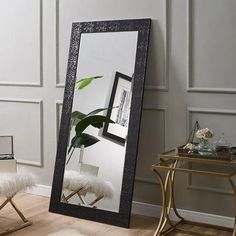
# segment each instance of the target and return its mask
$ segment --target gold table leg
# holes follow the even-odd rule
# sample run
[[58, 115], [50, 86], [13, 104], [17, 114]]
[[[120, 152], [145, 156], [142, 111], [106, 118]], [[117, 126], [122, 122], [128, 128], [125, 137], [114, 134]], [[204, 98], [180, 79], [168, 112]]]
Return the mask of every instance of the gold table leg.
[[[194, 222], [186, 221], [185, 221], [183, 217], [180, 216], [176, 207], [174, 197], [174, 187], [175, 173], [175, 169], [178, 163], [178, 160], [175, 160], [169, 167], [168, 171], [166, 172], [166, 176], [164, 179], [161, 175], [158, 170], [159, 169], [153, 169], [153, 170], [157, 175], [160, 184], [162, 197], [162, 210], [157, 228], [154, 234], [154, 236], [160, 236], [165, 235], [172, 231], [176, 230], [183, 233], [200, 236], [210, 236], [210, 234], [206, 233], [200, 233], [192, 231], [182, 229], [177, 227], [180, 223], [194, 224]], [[235, 205], [235, 218], [232, 236], [236, 236], [236, 187], [232, 178], [236, 173], [234, 173], [228, 176], [228, 180], [233, 190]], [[171, 209], [179, 219], [178, 223], [173, 224], [170, 219], [170, 217]], [[167, 228], [167, 223], [169, 224], [168, 226]]]
[[160, 174], [155, 170], [154, 170], [157, 175], [158, 178], [160, 183], [162, 196], [162, 209], [158, 225], [156, 230], [154, 234], [154, 236], [156, 236], [160, 235], [161, 229], [161, 228], [165, 227], [165, 223], [166, 224], [164, 221], [166, 217], [166, 195], [165, 191], [164, 184], [163, 180]]
[[228, 180], [229, 180], [230, 184], [232, 187], [234, 196], [234, 200], [235, 210], [234, 209], [235, 213], [235, 217], [234, 215], [235, 218], [234, 223], [233, 233], [232, 236], [236, 236], [236, 188], [234, 183], [232, 179], [231, 180], [232, 175]]
[[[180, 216], [176, 208], [174, 198], [174, 190], [173, 186], [175, 177], [175, 171], [173, 170], [169, 170], [166, 175], [165, 182], [159, 172], [156, 170], [153, 171], [157, 174], [158, 179], [160, 183], [162, 195], [162, 210], [158, 225], [156, 230], [153, 236], [157, 236], [164, 235], [176, 229], [176, 226], [184, 221], [184, 218]], [[175, 214], [180, 220], [180, 221], [175, 224], [171, 223], [170, 216], [171, 210], [172, 208]], [[178, 162], [177, 160], [170, 165], [171, 168], [175, 168]], [[165, 230], [167, 223], [169, 223], [169, 227]]]

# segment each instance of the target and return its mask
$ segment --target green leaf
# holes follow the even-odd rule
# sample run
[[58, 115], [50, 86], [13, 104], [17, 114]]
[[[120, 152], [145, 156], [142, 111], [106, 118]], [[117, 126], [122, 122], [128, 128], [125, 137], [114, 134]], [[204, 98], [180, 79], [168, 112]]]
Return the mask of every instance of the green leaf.
[[93, 76], [95, 77], [90, 77], [81, 79], [77, 81], [76, 80], [75, 88], [78, 90], [82, 89], [87, 86], [94, 80], [100, 78], [104, 77], [102, 76]]
[[83, 113], [78, 111], [74, 111], [73, 113], [72, 111], [71, 118], [74, 119], [80, 119], [80, 120], [84, 118], [85, 116], [86, 118], [86, 114]]
[[[118, 108], [118, 106], [114, 107], [108, 108], [103, 108], [97, 109], [87, 114], [87, 115], [83, 113], [78, 111], [74, 111], [71, 116], [72, 120], [72, 126], [76, 126], [78, 123], [79, 122], [86, 117], [94, 115], [105, 110], [113, 109], [114, 108]], [[99, 122], [101, 123], [96, 123], [91, 125], [95, 127], [96, 128], [102, 128], [103, 126], [103, 122]]]
[[85, 148], [86, 147], [87, 147], [92, 145], [98, 142], [99, 141], [100, 141], [99, 139], [93, 136], [86, 133], [83, 133], [79, 135], [75, 135], [71, 141], [71, 146], [75, 148], [80, 148], [83, 144]]
[[[105, 110], [114, 109], [112, 108], [117, 108], [118, 106], [117, 107], [105, 108], [103, 108], [97, 109], [87, 114], [86, 117], [94, 115]], [[102, 122], [98, 123], [92, 124], [93, 127], [98, 128], [102, 128], [103, 127], [103, 123], [105, 122]]]
[[98, 113], [103, 111], [115, 108], [118, 108], [120, 106], [115, 106], [117, 107], [103, 108], [97, 109], [87, 114], [86, 116], [90, 116]]
[[[66, 163], [67, 164], [68, 164], [70, 160], [75, 149], [76, 148], [80, 148], [83, 144], [85, 148], [86, 147], [87, 147], [92, 145], [96, 143], [100, 140], [93, 136], [85, 133], [84, 133], [80, 135], [75, 135], [71, 141], [71, 144], [68, 150], [68, 154], [70, 153], [69, 157]], [[73, 148], [73, 150], [71, 149]], [[72, 153], [71, 151], [72, 150]]]
[[81, 120], [86, 117], [86, 114], [83, 113], [78, 111], [74, 111], [74, 113], [73, 111], [71, 117], [72, 123], [71, 121], [72, 125], [73, 126], [77, 125], [77, 123]]
[[90, 125], [92, 125], [96, 127], [97, 128], [101, 128], [103, 125], [103, 123], [113, 123], [115, 122], [105, 116], [97, 115], [92, 115], [94, 116], [90, 116], [86, 117], [80, 121], [78, 123], [75, 128], [76, 134], [79, 135]]

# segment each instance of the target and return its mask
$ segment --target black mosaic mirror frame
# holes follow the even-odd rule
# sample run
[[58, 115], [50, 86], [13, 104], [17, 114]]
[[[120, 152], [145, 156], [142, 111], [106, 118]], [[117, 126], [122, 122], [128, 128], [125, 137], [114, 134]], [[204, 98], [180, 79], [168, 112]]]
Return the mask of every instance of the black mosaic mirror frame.
[[[147, 59], [151, 21], [150, 19], [133, 19], [131, 20], [125, 20], [103, 21], [91, 22], [73, 23], [70, 45], [66, 79], [62, 112], [56, 159], [50, 204], [49, 211], [52, 212], [76, 217], [110, 224], [125, 227], [129, 227], [130, 218], [132, 203], [133, 191], [138, 145], [142, 106], [143, 94]], [[79, 50], [81, 35], [83, 33], [114, 32], [121, 32], [124, 31], [138, 31], [138, 38], [136, 56], [133, 87], [133, 93], [131, 102], [131, 106], [129, 126], [129, 130], [128, 134], [122, 185], [119, 211], [118, 213], [110, 211], [90, 208], [64, 203], [61, 202], [61, 196], [67, 148], [70, 121], [73, 101], [75, 83], [77, 70]]]

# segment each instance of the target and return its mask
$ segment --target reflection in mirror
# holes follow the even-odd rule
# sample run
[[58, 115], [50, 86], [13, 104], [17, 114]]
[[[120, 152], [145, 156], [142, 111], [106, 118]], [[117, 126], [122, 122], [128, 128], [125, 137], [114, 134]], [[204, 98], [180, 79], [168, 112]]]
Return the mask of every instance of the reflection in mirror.
[[[128, 121], [130, 110], [131, 88], [131, 79], [134, 71], [138, 31], [130, 31], [132, 32], [95, 33], [91, 34], [87, 33], [82, 34], [79, 51], [77, 78], [74, 95], [72, 111], [74, 124], [79, 123], [75, 126], [71, 125], [70, 139], [67, 152], [67, 162], [65, 170], [62, 197], [62, 201], [67, 203], [108, 210], [118, 212], [119, 208], [126, 148], [126, 139], [128, 127]], [[78, 126], [86, 120], [82, 118], [82, 114], [90, 118], [91, 122], [98, 122], [97, 119], [108, 116], [114, 123], [102, 122], [102, 125], [106, 123], [104, 131], [102, 133], [102, 127], [95, 125], [98, 123], [93, 123], [84, 129], [82, 137], [86, 138], [83, 144], [81, 136], [76, 141], [76, 135], [78, 135]], [[94, 111], [101, 111], [97, 113]]]
[[150, 28], [150, 19], [139, 19], [135, 20], [123, 20], [92, 22], [73, 23], [63, 104], [59, 137], [50, 206], [50, 211], [125, 227], [129, 227], [138, 143], [144, 83]]
[[[116, 72], [115, 79], [113, 85], [109, 106], [111, 109], [108, 109], [107, 116], [111, 119], [115, 121], [115, 123], [110, 123], [106, 122], [103, 131], [103, 135], [119, 141], [123, 143], [125, 143], [128, 131], [128, 126], [130, 110], [131, 101], [132, 93], [131, 89], [132, 87], [132, 78], [128, 76], [118, 72]], [[113, 109], [114, 108], [118, 108], [117, 109]]]

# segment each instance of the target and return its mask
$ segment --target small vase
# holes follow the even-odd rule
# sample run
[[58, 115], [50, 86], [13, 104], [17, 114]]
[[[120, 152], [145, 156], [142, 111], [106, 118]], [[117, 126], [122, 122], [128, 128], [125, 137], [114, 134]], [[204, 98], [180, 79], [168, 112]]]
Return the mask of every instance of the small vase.
[[207, 155], [212, 155], [213, 151], [213, 147], [212, 143], [208, 142], [210, 141], [206, 139], [200, 139], [200, 141], [198, 145], [198, 152], [200, 155], [209, 156]]

